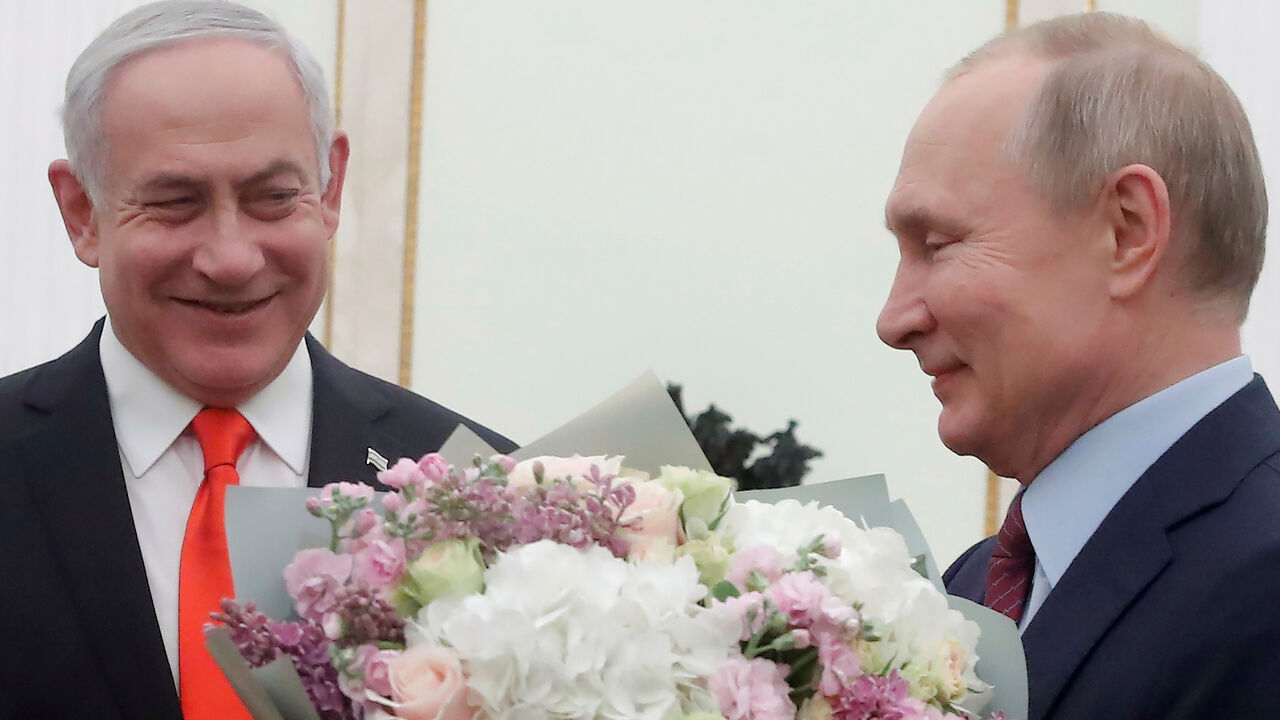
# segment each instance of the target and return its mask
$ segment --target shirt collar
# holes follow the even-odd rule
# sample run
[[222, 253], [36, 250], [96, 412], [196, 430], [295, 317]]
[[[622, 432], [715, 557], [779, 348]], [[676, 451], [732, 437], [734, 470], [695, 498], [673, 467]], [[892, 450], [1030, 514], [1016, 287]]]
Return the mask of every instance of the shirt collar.
[[1055, 585], [1114, 506], [1147, 469], [1202, 418], [1252, 380], [1253, 371], [1249, 358], [1243, 355], [1203, 371], [1127, 407], [1080, 436], [1029, 484], [1023, 496], [1022, 510], [1038, 563], [1043, 567], [1051, 586]]
[[[100, 342], [100, 357], [106, 383], [117, 442], [134, 475], [139, 477], [146, 473], [182, 433], [203, 406], [182, 394], [155, 375], [122, 345], [115, 334], [108, 315]], [[297, 474], [304, 474], [307, 468], [311, 426], [312, 378], [310, 358], [304, 343], [300, 344], [282, 372], [265, 388], [237, 408], [251, 424], [261, 440]]]

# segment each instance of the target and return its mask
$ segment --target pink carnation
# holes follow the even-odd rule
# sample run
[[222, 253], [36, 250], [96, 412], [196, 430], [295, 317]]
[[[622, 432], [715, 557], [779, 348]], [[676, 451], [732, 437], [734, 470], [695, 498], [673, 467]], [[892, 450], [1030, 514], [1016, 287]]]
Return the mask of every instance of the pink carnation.
[[819, 684], [819, 690], [821, 694], [829, 696], [835, 695], [852, 682], [863, 675], [860, 659], [850, 645], [840, 637], [832, 634], [821, 634], [816, 637], [822, 674]]
[[364, 666], [364, 683], [367, 688], [377, 694], [384, 697], [390, 697], [392, 693], [392, 687], [389, 670], [389, 664], [400, 656], [401, 651], [393, 650], [380, 650], [367, 657]]
[[789, 626], [842, 635], [846, 626], [857, 621], [860, 615], [850, 605], [834, 595], [826, 585], [810, 572], [786, 573], [763, 592], [765, 597], [772, 602], [787, 619]]
[[418, 464], [407, 458], [402, 458], [386, 470], [380, 471], [377, 475], [378, 480], [389, 487], [397, 489], [402, 489], [407, 486], [420, 486], [425, 484], [426, 478]]
[[353, 558], [352, 579], [366, 583], [384, 598], [388, 597], [406, 568], [406, 552], [404, 540], [398, 537], [386, 540], [380, 539], [369, 543], [356, 553]]
[[332, 503], [335, 497], [339, 495], [352, 498], [361, 498], [368, 500], [372, 498], [375, 491], [371, 486], [359, 483], [340, 482], [325, 484], [319, 495], [322, 507], [326, 507]]
[[761, 658], [747, 659], [740, 656], [731, 659], [710, 675], [707, 686], [716, 699], [720, 711], [727, 720], [794, 720], [796, 708], [789, 696], [790, 688], [784, 679], [789, 667]]
[[872, 718], [887, 720], [943, 720], [944, 716], [941, 711], [909, 695], [909, 683], [894, 669], [887, 677], [866, 674], [840, 689], [838, 693], [827, 698], [835, 720], [861, 720]]
[[296, 554], [294, 559], [283, 571], [287, 592], [295, 601], [295, 606], [300, 617], [318, 621], [326, 613], [332, 610], [336, 604], [335, 591], [346, 583], [352, 572], [353, 560], [349, 555], [338, 555], [324, 548], [302, 550]]
[[743, 549], [734, 554], [730, 562], [730, 568], [725, 578], [740, 589], [747, 589], [748, 579], [753, 571], [759, 571], [770, 585], [775, 582], [782, 576], [782, 555], [774, 548], [767, 545], [755, 545]]

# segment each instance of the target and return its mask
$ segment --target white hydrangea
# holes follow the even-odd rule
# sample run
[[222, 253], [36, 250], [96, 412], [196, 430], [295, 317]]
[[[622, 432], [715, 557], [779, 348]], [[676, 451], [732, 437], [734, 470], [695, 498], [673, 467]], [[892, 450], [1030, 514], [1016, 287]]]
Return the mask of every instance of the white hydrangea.
[[967, 688], [987, 688], [974, 674], [979, 627], [948, 606], [945, 595], [912, 568], [913, 559], [902, 536], [890, 528], [862, 528], [832, 507], [788, 499], [772, 504], [750, 500], [732, 505], [719, 529], [739, 549], [758, 544], [771, 545], [781, 551], [786, 562], [795, 562], [797, 549], [810, 543], [819, 534], [839, 542], [843, 549], [837, 559], [821, 561], [827, 570], [827, 583], [835, 594], [858, 606], [880, 636], [880, 642], [867, 644], [870, 660], [881, 668], [897, 666], [914, 659], [910, 681], [921, 695], [935, 688], [954, 701], [964, 696]]
[[424, 608], [410, 634], [410, 644], [426, 642], [454, 647], [468, 672], [471, 699], [491, 720], [558, 719], [662, 720], [670, 714], [714, 707], [714, 702], [697, 683], [725, 661], [740, 629], [731, 617], [707, 610], [697, 603], [706, 595], [693, 560], [683, 557], [673, 564], [655, 563], [628, 564], [598, 546], [583, 550], [545, 540], [516, 548], [498, 558], [486, 572], [484, 594], [440, 599]]

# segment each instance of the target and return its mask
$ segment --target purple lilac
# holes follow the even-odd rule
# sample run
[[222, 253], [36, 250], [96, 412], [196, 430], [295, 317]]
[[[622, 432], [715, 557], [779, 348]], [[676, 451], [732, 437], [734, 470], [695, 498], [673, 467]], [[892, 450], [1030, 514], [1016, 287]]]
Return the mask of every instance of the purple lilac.
[[257, 610], [252, 601], [242, 607], [232, 599], [224, 599], [221, 604], [222, 613], [212, 615], [213, 619], [225, 625], [238, 649], [251, 667], [261, 667], [283, 654], [289, 655], [309, 698], [323, 720], [352, 720], [360, 717], [361, 713], [340, 690], [338, 671], [330, 661], [330, 641], [315, 622], [280, 623], [271, 620]]
[[402, 646], [405, 642], [405, 621], [390, 603], [378, 595], [374, 589], [362, 583], [345, 585], [335, 593], [336, 605], [331, 617], [337, 621], [341, 628], [341, 638], [334, 638], [342, 647], [372, 643], [390, 643]]
[[595, 482], [589, 491], [578, 490], [569, 481], [560, 481], [548, 486], [538, 486], [532, 489], [526, 502], [521, 504], [515, 519], [514, 535], [516, 543], [527, 544], [545, 539], [580, 548], [595, 544], [606, 548], [617, 557], [626, 557], [630, 545], [618, 532], [625, 524], [619, 521], [624, 511], [635, 499], [635, 489], [627, 484], [613, 485], [611, 477], [604, 477]]

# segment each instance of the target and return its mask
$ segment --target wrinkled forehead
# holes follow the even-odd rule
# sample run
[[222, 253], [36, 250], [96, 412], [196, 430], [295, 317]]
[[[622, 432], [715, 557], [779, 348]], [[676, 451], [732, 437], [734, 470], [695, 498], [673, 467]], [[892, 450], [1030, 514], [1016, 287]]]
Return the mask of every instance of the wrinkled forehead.
[[908, 135], [896, 181], [886, 207], [888, 219], [916, 207], [933, 205], [945, 193], [963, 192], [1024, 175], [1023, 169], [1015, 166], [1006, 153], [1007, 143], [1014, 129], [1023, 119], [1048, 70], [1046, 61], [1019, 55], [985, 61], [943, 85], [926, 106]]
[[300, 83], [284, 52], [241, 39], [212, 37], [194, 39], [150, 50], [128, 60], [115, 69], [107, 83], [104, 95], [104, 116], [126, 115], [136, 120], [145, 119], [148, 112], [162, 110], [167, 115], [180, 115], [193, 118], [223, 110], [229, 102], [245, 104], [252, 108], [279, 107], [284, 103], [295, 104], [298, 112], [307, 113], [306, 100]]
[[[190, 171], [178, 165], [197, 163], [212, 164], [287, 159], [307, 168], [315, 164], [310, 115], [303, 91], [287, 59], [277, 51], [240, 40], [200, 40], [159, 49], [130, 60], [111, 78], [103, 108], [101, 132], [107, 143], [109, 172]], [[233, 149], [244, 150], [237, 155], [226, 152]]]

